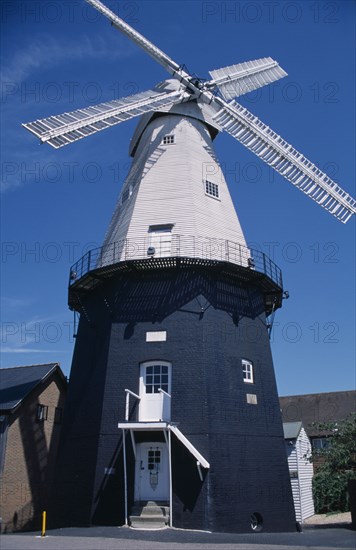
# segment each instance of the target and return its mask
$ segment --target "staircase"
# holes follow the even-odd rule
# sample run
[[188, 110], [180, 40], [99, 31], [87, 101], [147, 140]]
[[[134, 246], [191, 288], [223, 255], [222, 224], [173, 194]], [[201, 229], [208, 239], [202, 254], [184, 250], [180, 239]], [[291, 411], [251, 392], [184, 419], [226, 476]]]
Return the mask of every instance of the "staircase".
[[159, 501], [147, 501], [143, 502], [136, 502], [131, 510], [130, 521], [130, 526], [139, 529], [160, 529], [168, 527], [169, 523], [169, 507], [167, 502]]

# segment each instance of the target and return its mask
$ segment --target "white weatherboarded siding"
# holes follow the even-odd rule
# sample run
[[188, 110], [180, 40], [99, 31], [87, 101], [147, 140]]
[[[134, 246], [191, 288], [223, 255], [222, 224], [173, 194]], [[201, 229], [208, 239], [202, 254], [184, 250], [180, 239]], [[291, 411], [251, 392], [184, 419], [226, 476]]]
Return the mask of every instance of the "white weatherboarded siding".
[[312, 492], [313, 464], [305, 457], [310, 455], [311, 448], [310, 441], [303, 427], [302, 426], [297, 439], [286, 440], [286, 446], [289, 470], [291, 475], [291, 484], [297, 522], [302, 522], [306, 519], [314, 514], [314, 506]]
[[[170, 225], [172, 233], [172, 257], [176, 246], [179, 247], [179, 256], [185, 255], [215, 259], [226, 259], [225, 244], [216, 242], [216, 250], [211, 239], [229, 240], [245, 247], [246, 243], [222, 172], [215, 158], [210, 135], [205, 124], [193, 118], [170, 114], [152, 120], [145, 129], [135, 154], [131, 170], [125, 183], [105, 239], [105, 244], [121, 241], [128, 239], [132, 254], [131, 258], [144, 257], [149, 243], [149, 226]], [[219, 199], [208, 196], [205, 191], [205, 179], [219, 185]], [[174, 144], [162, 145], [163, 136], [174, 134]]]

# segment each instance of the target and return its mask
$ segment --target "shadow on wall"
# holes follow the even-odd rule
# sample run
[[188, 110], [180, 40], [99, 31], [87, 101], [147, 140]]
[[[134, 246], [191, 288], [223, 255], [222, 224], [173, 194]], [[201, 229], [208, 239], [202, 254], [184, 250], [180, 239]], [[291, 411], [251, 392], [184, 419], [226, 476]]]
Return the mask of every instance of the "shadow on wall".
[[[227, 277], [224, 283], [216, 284], [216, 279], [219, 274], [217, 270], [210, 270], [196, 267], [195, 269], [162, 272], [158, 274], [154, 272], [134, 273], [130, 277], [116, 278], [114, 284], [118, 291], [114, 292], [114, 303], [110, 305], [113, 321], [130, 323], [134, 327], [134, 322], [153, 321], [161, 321], [198, 296], [203, 295], [208, 302], [215, 308], [231, 313], [237, 321], [242, 317], [255, 318], [265, 311], [264, 297], [260, 290], [250, 285], [243, 285], [232, 278]], [[105, 297], [108, 293], [106, 288]], [[128, 332], [126, 337], [131, 336]]]
[[[9, 427], [18, 421], [21, 440], [21, 451], [19, 451], [19, 460], [21, 460], [21, 452], [26, 466], [26, 472], [18, 472], [18, 478], [11, 489], [16, 492], [12, 496], [14, 504], [12, 518], [3, 525], [3, 532], [41, 530], [42, 512], [47, 509], [50, 488], [54, 473], [55, 461], [58, 443], [58, 438], [61, 425], [55, 417], [38, 419], [38, 408], [40, 404], [39, 395], [26, 406], [21, 408]], [[58, 405], [63, 405], [59, 394], [57, 402], [51, 404], [51, 414]], [[51, 427], [45, 424], [51, 420]]]

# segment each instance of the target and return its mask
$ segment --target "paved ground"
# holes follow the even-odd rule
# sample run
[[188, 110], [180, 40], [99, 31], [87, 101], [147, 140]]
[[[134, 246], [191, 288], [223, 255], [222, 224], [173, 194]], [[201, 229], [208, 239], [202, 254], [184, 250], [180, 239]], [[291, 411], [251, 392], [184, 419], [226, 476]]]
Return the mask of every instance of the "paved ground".
[[313, 515], [305, 520], [305, 525], [317, 526], [318, 525], [332, 526], [336, 524], [342, 525], [343, 524], [351, 524], [351, 512], [346, 512], [344, 513], [334, 513]]
[[253, 533], [244, 535], [234, 534], [212, 533], [172, 529], [167, 529], [156, 531], [141, 531], [136, 529], [111, 527], [70, 528], [48, 531], [46, 537], [42, 538], [33, 533], [1, 535], [0, 550], [139, 550], [308, 550], [336, 550], [349, 549], [356, 550], [356, 532], [347, 527], [306, 527], [302, 533], [277, 534], [267, 533]]

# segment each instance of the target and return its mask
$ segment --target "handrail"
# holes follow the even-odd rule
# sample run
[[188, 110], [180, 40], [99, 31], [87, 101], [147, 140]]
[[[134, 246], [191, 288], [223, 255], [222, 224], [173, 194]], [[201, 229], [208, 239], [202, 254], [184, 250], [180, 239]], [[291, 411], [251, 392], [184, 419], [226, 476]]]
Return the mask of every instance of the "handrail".
[[125, 413], [125, 421], [128, 421], [129, 419], [129, 403], [130, 395], [131, 395], [140, 401], [141, 397], [130, 390], [129, 389], [125, 389], [126, 394]]
[[171, 395], [169, 394], [161, 388], [159, 388], [158, 391], [159, 392], [162, 394], [166, 395], [167, 397], [171, 399]]
[[154, 243], [147, 237], [118, 241], [90, 250], [70, 268], [69, 286], [74, 284], [91, 271], [114, 265], [122, 262], [142, 260], [149, 261], [153, 258], [157, 259], [164, 258], [184, 258], [213, 261], [227, 262], [265, 275], [282, 288], [282, 274], [280, 268], [265, 254], [259, 250], [247, 247], [233, 241], [200, 236], [171, 234], [171, 239], [167, 241], [167, 236], [159, 238], [155, 236]]
[[167, 402], [167, 406], [169, 402], [169, 410], [170, 411], [170, 409], [171, 395], [161, 388], [158, 388], [158, 391], [161, 395], [161, 416], [160, 420], [162, 421], [166, 420], [170, 420], [170, 412], [169, 412], [168, 417], [167, 419], [165, 416], [165, 399], [167, 398], [170, 400]]

